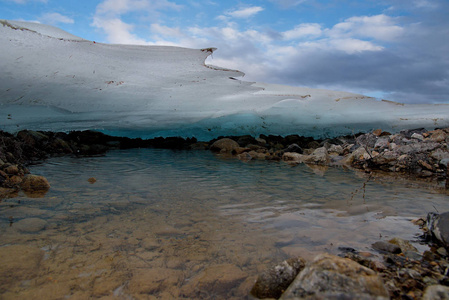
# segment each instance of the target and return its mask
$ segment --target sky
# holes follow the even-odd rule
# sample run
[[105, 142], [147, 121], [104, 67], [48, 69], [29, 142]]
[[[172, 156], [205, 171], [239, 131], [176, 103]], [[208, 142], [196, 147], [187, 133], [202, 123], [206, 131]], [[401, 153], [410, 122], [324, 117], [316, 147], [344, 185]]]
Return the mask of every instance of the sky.
[[0, 19], [40, 22], [58, 27], [80, 37], [102, 43], [152, 45], [169, 45], [193, 48], [219, 48], [206, 63], [245, 72], [243, 80], [346, 91], [404, 103], [449, 103], [449, 0], [254, 0], [250, 1], [182, 0], [0, 0]]

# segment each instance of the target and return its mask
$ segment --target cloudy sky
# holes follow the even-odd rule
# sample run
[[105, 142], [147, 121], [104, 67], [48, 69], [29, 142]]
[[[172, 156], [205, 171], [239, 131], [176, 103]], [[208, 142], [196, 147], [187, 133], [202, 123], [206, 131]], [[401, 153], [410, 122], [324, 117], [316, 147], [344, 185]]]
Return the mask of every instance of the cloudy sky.
[[194, 48], [218, 47], [218, 51], [206, 63], [237, 69], [246, 73], [244, 80], [349, 91], [406, 103], [449, 103], [449, 0], [254, 0], [250, 1], [186, 0], [105, 0], [101, 1], [85, 0], [0, 0], [0, 19], [34, 21], [54, 25], [81, 37], [99, 42], [126, 44], [170, 45]]

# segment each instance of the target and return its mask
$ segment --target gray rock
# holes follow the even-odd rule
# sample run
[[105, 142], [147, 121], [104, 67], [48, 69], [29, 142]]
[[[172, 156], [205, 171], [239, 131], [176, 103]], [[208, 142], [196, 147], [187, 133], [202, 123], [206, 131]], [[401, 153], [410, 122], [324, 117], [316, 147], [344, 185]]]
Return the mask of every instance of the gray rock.
[[258, 278], [256, 282], [251, 291], [251, 294], [256, 297], [261, 299], [266, 298], [274, 298], [278, 299], [293, 281], [296, 277], [299, 272], [305, 267], [305, 261], [301, 258], [291, 258], [272, 268], [262, 273]]
[[384, 299], [389, 299], [389, 294], [381, 279], [376, 272], [357, 263], [351, 260], [328, 254], [321, 254], [316, 257], [313, 262], [307, 265], [299, 274], [280, 299], [375, 299], [379, 300]]
[[374, 243], [373, 242], [372, 247], [376, 250], [383, 251], [395, 254], [397, 254], [401, 253], [401, 248], [397, 245], [383, 241], [379, 241]]
[[301, 154], [303, 153], [303, 149], [301, 147], [294, 143], [287, 147], [284, 151], [287, 152], [292, 152]]
[[313, 153], [307, 158], [306, 158], [304, 162], [307, 163], [321, 165], [329, 165], [330, 161], [330, 159], [326, 148], [325, 147], [321, 147], [316, 149], [315, 149]]
[[422, 300], [449, 300], [449, 287], [440, 285], [431, 285], [433, 286], [429, 286], [425, 289]]
[[441, 214], [433, 213], [429, 213], [427, 216], [427, 227], [429, 231], [435, 239], [436, 238], [440, 242], [441, 242], [444, 247], [449, 248], [449, 211]]

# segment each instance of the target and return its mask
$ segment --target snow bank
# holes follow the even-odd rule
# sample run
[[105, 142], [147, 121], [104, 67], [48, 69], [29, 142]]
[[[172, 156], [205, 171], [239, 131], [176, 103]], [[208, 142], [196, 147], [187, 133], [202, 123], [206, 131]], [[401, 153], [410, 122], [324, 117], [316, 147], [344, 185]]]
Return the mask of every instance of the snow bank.
[[215, 49], [192, 49], [158, 46], [109, 45], [88, 41], [47, 25], [13, 21], [0, 21], [0, 129], [12, 132], [23, 129], [62, 131], [92, 129], [103, 131], [107, 133], [132, 137], [177, 136], [209, 139], [219, 135], [260, 134], [296, 134], [318, 137], [341, 135], [380, 127], [392, 131], [414, 127], [428, 127], [449, 126], [449, 105], [402, 105], [344, 92], [246, 82], [236, 79], [243, 76], [243, 72], [204, 65], [204, 61]]

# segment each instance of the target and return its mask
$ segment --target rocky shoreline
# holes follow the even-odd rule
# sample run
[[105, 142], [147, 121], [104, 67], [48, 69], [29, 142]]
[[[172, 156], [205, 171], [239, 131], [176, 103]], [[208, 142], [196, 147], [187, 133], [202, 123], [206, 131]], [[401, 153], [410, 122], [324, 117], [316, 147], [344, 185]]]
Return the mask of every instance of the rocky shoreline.
[[[143, 140], [109, 136], [95, 131], [77, 131], [66, 133], [31, 131], [21, 131], [14, 135], [0, 131], [0, 199], [14, 197], [20, 190], [31, 195], [44, 193], [51, 187], [44, 177], [29, 174], [27, 166], [52, 156], [69, 155], [83, 156], [100, 155], [111, 149], [149, 148], [209, 150], [247, 162], [255, 160], [282, 161], [289, 164], [306, 164], [313, 168], [320, 170], [335, 166], [360, 170], [370, 175], [381, 173], [393, 174], [400, 177], [424, 180], [447, 194], [449, 186], [448, 180], [449, 148], [449, 128], [428, 131], [424, 129], [406, 130], [392, 135], [379, 129], [368, 133], [321, 140], [293, 135], [284, 137], [262, 135], [256, 138], [251, 136], [221, 137], [208, 142], [199, 142], [194, 138], [186, 139], [175, 137]], [[416, 219], [415, 224], [423, 229], [422, 241], [430, 246], [430, 250], [421, 254], [407, 241], [397, 239], [373, 244], [372, 248], [378, 251], [382, 259], [366, 252], [350, 248], [342, 248], [340, 256], [320, 255], [310, 262], [306, 262], [300, 258], [294, 258], [272, 268], [261, 274], [252, 291], [252, 296], [258, 298], [307, 299], [328, 298], [365, 299], [449, 299], [449, 261], [448, 257], [449, 225], [449, 214], [430, 214], [427, 219]]]

